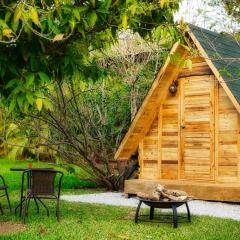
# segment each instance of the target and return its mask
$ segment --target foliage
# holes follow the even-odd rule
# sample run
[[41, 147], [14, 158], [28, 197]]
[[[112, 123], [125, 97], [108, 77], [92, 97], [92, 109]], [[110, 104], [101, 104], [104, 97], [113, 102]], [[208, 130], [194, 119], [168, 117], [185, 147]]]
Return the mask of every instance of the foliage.
[[[28, 126], [29, 131], [36, 133], [37, 122], [40, 130], [46, 124], [49, 131], [49, 135], [44, 135], [42, 131], [37, 131], [37, 134], [40, 144], [53, 150], [66, 162], [76, 164], [80, 166], [88, 172], [99, 182], [111, 189], [119, 189], [122, 185], [124, 180], [130, 177], [136, 168], [137, 162], [133, 161], [124, 165], [113, 161], [114, 153], [129, 125], [131, 118], [131, 81], [126, 80], [124, 82], [122, 77], [119, 72], [125, 62], [119, 62], [119, 69], [116, 68], [117, 63], [114, 65], [107, 65], [109, 58], [107, 56], [105, 59], [99, 58], [99, 62], [103, 71], [107, 76], [95, 82], [88, 82], [82, 81], [81, 76], [75, 74], [74, 79], [54, 84], [51, 91], [48, 96], [52, 106], [52, 111], [43, 109], [40, 114], [36, 111], [31, 113], [27, 118], [25, 117], [20, 123], [23, 128]], [[137, 82], [135, 88], [138, 89], [135, 96], [138, 107], [151, 84], [156, 67], [156, 62], [161, 62], [162, 58], [157, 55], [147, 62], [138, 63], [139, 66], [137, 72], [139, 80]], [[124, 67], [130, 69], [136, 62], [131, 62]], [[116, 60], [120, 58], [117, 55]], [[114, 58], [110, 58], [114, 61]]]
[[14, 119], [9, 116], [8, 112], [3, 106], [0, 111], [0, 155], [3, 156], [7, 156], [11, 159], [15, 159], [18, 157], [23, 155], [24, 149], [24, 148], [29, 142], [25, 132], [21, 131], [21, 128], [16, 124]]
[[[3, 0], [0, 4], [0, 81], [4, 88], [1, 88], [2, 94], [6, 99], [9, 106], [10, 111], [20, 110], [25, 112], [34, 107], [40, 111], [43, 107], [50, 110], [51, 106], [43, 94], [49, 91], [49, 83], [52, 81], [61, 81], [64, 79], [72, 77], [74, 73], [80, 74], [87, 79], [97, 79], [101, 74], [101, 70], [96, 67], [92, 68], [89, 64], [91, 61], [91, 52], [97, 49], [106, 48], [116, 40], [119, 31], [129, 28], [134, 32], [138, 32], [142, 37], [148, 37], [152, 32], [156, 28], [159, 36], [164, 28], [171, 30], [173, 38], [175, 34], [174, 29], [171, 25], [173, 22], [173, 13], [178, 7], [178, 0], [170, 1], [150, 0], [152, 1], [134, 0], [53, 0], [23, 0], [19, 1], [15, 0], [9, 1]], [[163, 30], [166, 36], [167, 31]]]
[[222, 1], [224, 4], [226, 10], [228, 14], [235, 18], [239, 23], [240, 21], [240, 7], [239, 9], [240, 1], [238, 0], [230, 0], [232, 1], [226, 0], [222, 0]]
[[[46, 201], [47, 205], [50, 209], [50, 217], [47, 217], [43, 208], [40, 209], [40, 213], [38, 216], [33, 202], [31, 201], [30, 210], [25, 228], [22, 232], [12, 233], [7, 236], [0, 236], [1, 239], [12, 240], [23, 240], [30, 239], [35, 240], [42, 239], [46, 240], [65, 239], [70, 239], [77, 240], [81, 239], [88, 240], [112, 240], [129, 239], [134, 240], [145, 239], [152, 240], [156, 239], [171, 240], [194, 240], [198, 239], [207, 240], [211, 240], [215, 239], [222, 240], [235, 240], [239, 238], [239, 221], [235, 221], [230, 219], [223, 219], [204, 216], [192, 216], [192, 223], [180, 223], [178, 228], [174, 229], [170, 223], [150, 223], [142, 222], [135, 224], [133, 220], [136, 209], [134, 208], [114, 206], [96, 204], [78, 203], [61, 201], [60, 205], [61, 213], [61, 218], [60, 222], [56, 221], [55, 212], [55, 201]], [[19, 215], [8, 214], [7, 209], [4, 215], [0, 216], [2, 221], [13, 221], [19, 223]], [[10, 196], [12, 201], [13, 206], [16, 206], [19, 200], [18, 192], [10, 192]], [[96, 193], [96, 190], [93, 191], [85, 190], [79, 191], [72, 191], [68, 194], [81, 194]], [[143, 214], [149, 214], [149, 209], [144, 209]]]

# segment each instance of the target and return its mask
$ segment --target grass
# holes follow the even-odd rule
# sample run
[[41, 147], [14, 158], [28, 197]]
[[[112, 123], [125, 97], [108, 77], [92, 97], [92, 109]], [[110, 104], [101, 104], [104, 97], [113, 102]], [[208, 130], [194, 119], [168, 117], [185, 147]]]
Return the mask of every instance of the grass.
[[[87, 175], [81, 168], [74, 166], [74, 169], [75, 173], [73, 174], [69, 173], [66, 169], [61, 167], [49, 165], [48, 163], [42, 162], [33, 162], [33, 167], [54, 167], [54, 168], [64, 172], [64, 176], [62, 184], [62, 188], [65, 189], [76, 189], [84, 187], [85, 187], [89, 188], [97, 186], [94, 182], [88, 180], [80, 179], [88, 177]], [[0, 160], [0, 174], [3, 175], [6, 181], [10, 188], [10, 190], [13, 190], [20, 189], [21, 183], [21, 179], [22, 173], [20, 172], [14, 172], [9, 169], [13, 167], [18, 168], [16, 167], [23, 168], [27, 168], [30, 161], [15, 160], [1, 159]]]
[[[240, 223], [232, 220], [193, 216], [192, 223], [180, 224], [178, 229], [173, 229], [170, 224], [160, 224], [142, 223], [134, 224], [133, 217], [135, 212], [134, 208], [107, 206], [95, 204], [72, 203], [61, 201], [61, 220], [58, 224], [54, 215], [54, 204], [49, 202], [51, 213], [49, 219], [46, 215], [43, 208], [39, 216], [35, 212], [33, 204], [31, 206], [30, 215], [27, 220], [26, 229], [22, 232], [5, 236], [0, 236], [0, 239], [12, 240], [39, 239], [49, 240], [62, 239], [98, 240], [125, 239], [142, 239], [181, 240], [201, 240], [234, 240], [239, 239], [239, 231]], [[20, 222], [19, 217], [8, 214], [5, 214], [0, 221], [9, 221]], [[13, 197], [13, 203], [17, 205], [17, 198]], [[10, 196], [15, 196], [15, 192], [12, 192]], [[86, 192], [83, 189], [81, 193]]]
[[[39, 216], [36, 214], [33, 202], [30, 207], [30, 212], [25, 228], [22, 232], [14, 233], [4, 236], [0, 236], [0, 240], [25, 240], [29, 239], [34, 240], [42, 239], [47, 240], [59, 240], [63, 239], [80, 240], [110, 240], [114, 239], [119, 240], [152, 240], [150, 239], [173, 240], [234, 240], [239, 239], [240, 222], [232, 220], [198, 216], [192, 216], [192, 224], [180, 224], [178, 229], [173, 229], [170, 224], [133, 223], [133, 220], [135, 212], [135, 208], [107, 206], [96, 204], [73, 203], [61, 201], [61, 219], [60, 223], [56, 221], [54, 214], [55, 206], [54, 202], [48, 201], [46, 202], [50, 209], [50, 217], [48, 218], [42, 208]], [[10, 197], [13, 206], [16, 206], [19, 200], [19, 190], [12, 190], [19, 186], [18, 180], [13, 180], [17, 173], [14, 172], [7, 176], [10, 183], [15, 186], [10, 185]], [[75, 190], [67, 189], [63, 189], [63, 194], [77, 194], [92, 193], [98, 191], [97, 189], [79, 189]], [[21, 219], [17, 216], [10, 214], [5, 209], [5, 214], [0, 216], [0, 221], [12, 221], [17, 223], [21, 223]], [[7, 173], [11, 164], [9, 163], [2, 166], [2, 160], [0, 163], [0, 173]], [[6, 201], [1, 198], [1, 201], [6, 208]]]

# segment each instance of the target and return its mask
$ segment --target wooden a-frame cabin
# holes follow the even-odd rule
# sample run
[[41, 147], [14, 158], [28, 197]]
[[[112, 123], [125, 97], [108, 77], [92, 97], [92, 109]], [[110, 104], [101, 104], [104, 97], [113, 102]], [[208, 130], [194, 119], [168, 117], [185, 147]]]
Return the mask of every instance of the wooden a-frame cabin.
[[[240, 47], [237, 42], [229, 37], [191, 25], [185, 36], [189, 41], [199, 52], [198, 56], [192, 56], [185, 47], [178, 43], [173, 46], [170, 55], [176, 53], [185, 59], [192, 59], [192, 69], [181, 67], [180, 60], [178, 63], [171, 61], [171, 57], [168, 58], [158, 74], [120, 145], [115, 155], [115, 160], [128, 160], [137, 155], [140, 167], [139, 172], [139, 179], [133, 179], [125, 181], [125, 194], [132, 194], [152, 191], [155, 185], [159, 183], [163, 184], [170, 188], [185, 190], [189, 195], [199, 199], [240, 202], [240, 96]], [[169, 85], [177, 87], [177, 91], [174, 95], [169, 93]]]

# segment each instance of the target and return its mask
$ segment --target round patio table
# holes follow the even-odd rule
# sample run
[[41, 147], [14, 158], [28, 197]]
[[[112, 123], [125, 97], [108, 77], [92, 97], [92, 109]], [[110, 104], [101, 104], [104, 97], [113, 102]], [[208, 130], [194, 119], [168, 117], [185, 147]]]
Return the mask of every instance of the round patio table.
[[[173, 223], [173, 227], [176, 228], [178, 227], [178, 223], [180, 218], [185, 220], [186, 219], [188, 220], [184, 222], [191, 222], [191, 215], [190, 210], [188, 205], [188, 201], [192, 199], [188, 199], [184, 201], [159, 201], [149, 200], [141, 198], [138, 198], [139, 202], [139, 203], [136, 210], [135, 218], [135, 222], [136, 224], [139, 220], [144, 221], [149, 221], [153, 222], [154, 218], [154, 212], [155, 208], [162, 209], [172, 209], [172, 215], [158, 215], [160, 216], [167, 217], [165, 216], [170, 216], [172, 217], [172, 221], [166, 221], [166, 219], [163, 221], [156, 221], [158, 222], [169, 223]], [[150, 214], [148, 215], [139, 215], [140, 210], [142, 203], [150, 207]], [[183, 216], [178, 216], [177, 209], [179, 207], [183, 205], [187, 206], [186, 207], [187, 213], [187, 217]], [[140, 217], [145, 217], [148, 216], [150, 220], [146, 219]]]

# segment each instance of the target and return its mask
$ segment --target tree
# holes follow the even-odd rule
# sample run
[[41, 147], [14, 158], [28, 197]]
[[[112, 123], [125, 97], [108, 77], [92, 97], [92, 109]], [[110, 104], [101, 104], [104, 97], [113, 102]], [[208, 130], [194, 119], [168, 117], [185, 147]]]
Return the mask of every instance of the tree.
[[225, 8], [226, 10], [229, 15], [233, 17], [239, 22], [240, 22], [240, 10], [239, 5], [240, 7], [240, 1], [238, 0], [222, 0], [223, 4], [224, 2]]
[[[119, 104], [119, 98], [127, 92], [128, 86], [108, 79], [109, 71], [102, 67], [97, 56], [118, 40], [119, 32], [127, 30], [149, 40], [156, 39], [160, 45], [164, 43], [160, 40], [164, 38], [170, 40], [175, 39], [178, 35], [173, 20], [173, 13], [178, 7], [178, 1], [160, 0], [151, 0], [147, 1], [139, 0], [40, 0], [22, 0], [18, 1], [1, 1], [0, 12], [0, 81], [3, 87], [1, 89], [4, 103], [8, 105], [10, 112], [18, 112], [18, 120], [23, 123], [29, 121], [38, 123], [38, 129], [49, 129], [48, 135], [37, 130], [38, 141], [32, 141], [37, 147], [46, 146], [51, 149], [58, 152], [65, 161], [72, 162], [81, 166], [110, 188], [118, 189], [124, 179], [128, 178], [136, 165], [136, 161], [128, 162], [126, 166], [112, 167], [113, 154], [130, 119], [129, 106], [126, 100]], [[33, 124], [27, 124], [25, 129], [33, 127], [32, 131], [36, 130]], [[94, 92], [89, 86], [97, 87]]]
[[112, 44], [117, 38], [119, 31], [129, 28], [134, 32], [138, 32], [142, 37], [146, 37], [150, 35], [154, 28], [160, 34], [160, 30], [165, 28], [172, 29], [173, 17], [173, 13], [178, 7], [178, 0], [171, 1], [165, 0], [151, 0], [149, 1], [137, 0], [38, 0], [2, 0], [0, 7], [0, 77], [2, 96], [4, 96], [9, 107], [10, 111], [19, 110], [26, 112], [31, 108], [35, 106], [40, 110], [44, 107], [49, 108], [49, 104], [43, 95], [48, 91], [48, 87], [51, 81], [60, 81], [71, 78], [76, 71], [87, 79], [95, 79], [99, 77], [99, 73], [90, 70], [95, 69], [90, 66], [91, 60], [91, 53], [97, 49], [105, 48]]

